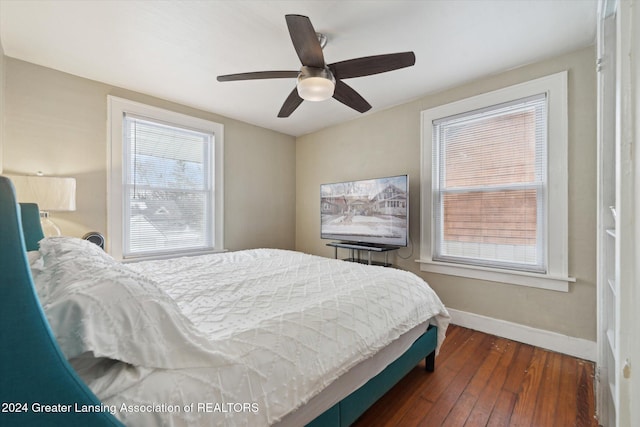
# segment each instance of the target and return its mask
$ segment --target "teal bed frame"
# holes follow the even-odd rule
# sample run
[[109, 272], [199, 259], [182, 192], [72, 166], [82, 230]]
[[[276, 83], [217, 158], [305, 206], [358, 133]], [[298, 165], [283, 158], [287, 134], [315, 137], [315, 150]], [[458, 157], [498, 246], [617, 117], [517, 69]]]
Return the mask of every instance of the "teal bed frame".
[[435, 365], [435, 351], [437, 340], [437, 330], [436, 326], [430, 326], [426, 333], [420, 336], [405, 353], [389, 365], [381, 372], [366, 383], [312, 421], [306, 427], [344, 427], [349, 426], [411, 370], [425, 357], [426, 363], [426, 371], [433, 372]]
[[[124, 426], [108, 412], [80, 412], [74, 410], [75, 405], [101, 405], [100, 401], [77, 375], [62, 353], [53, 335], [36, 294], [26, 252], [38, 249], [39, 242], [44, 236], [40, 225], [38, 205], [33, 204], [17, 204], [14, 187], [8, 178], [0, 176], [0, 406], [0, 426]], [[433, 371], [437, 335], [435, 327], [430, 327], [406, 352], [368, 382], [312, 421], [308, 427], [341, 427], [350, 425], [375, 402], [425, 357], [427, 371]], [[71, 408], [69, 412], [47, 412], [43, 410]]]

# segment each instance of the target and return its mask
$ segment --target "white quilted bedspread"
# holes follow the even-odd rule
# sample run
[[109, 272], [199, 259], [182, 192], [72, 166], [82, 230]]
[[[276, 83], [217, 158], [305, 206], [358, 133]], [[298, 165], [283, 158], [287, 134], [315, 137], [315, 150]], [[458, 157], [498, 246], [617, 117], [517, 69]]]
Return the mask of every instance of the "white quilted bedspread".
[[[449, 318], [445, 308], [434, 292], [422, 279], [411, 273], [391, 268], [373, 267], [282, 250], [258, 249], [238, 252], [128, 264], [131, 268], [158, 282], [199, 330], [209, 338], [228, 364], [210, 368], [173, 369], [149, 369], [126, 366], [112, 367], [112, 373], [91, 384], [103, 403], [119, 407], [117, 414], [127, 425], [224, 426], [269, 426], [309, 400], [344, 372], [375, 353], [413, 327], [429, 319], [440, 328], [439, 345], [443, 338]], [[129, 405], [156, 405], [153, 411], [123, 413], [119, 410], [122, 403]], [[172, 413], [159, 405], [176, 405], [181, 409]], [[183, 410], [192, 403], [192, 411]]]

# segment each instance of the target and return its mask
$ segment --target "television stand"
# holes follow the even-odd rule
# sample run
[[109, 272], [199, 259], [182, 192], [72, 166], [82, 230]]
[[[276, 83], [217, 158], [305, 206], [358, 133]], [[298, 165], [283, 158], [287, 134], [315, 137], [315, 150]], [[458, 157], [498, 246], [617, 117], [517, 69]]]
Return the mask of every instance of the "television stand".
[[[345, 261], [354, 262], [371, 265], [375, 265], [389, 267], [393, 265], [388, 262], [388, 255], [390, 251], [400, 249], [396, 246], [374, 246], [356, 243], [342, 242], [332, 242], [325, 245], [334, 247], [334, 258], [338, 260], [338, 248], [349, 249], [350, 253], [349, 258], [344, 259]], [[385, 253], [385, 258], [384, 262], [372, 261], [371, 256], [372, 252]], [[363, 259], [361, 256], [361, 251], [367, 251], [367, 258]]]

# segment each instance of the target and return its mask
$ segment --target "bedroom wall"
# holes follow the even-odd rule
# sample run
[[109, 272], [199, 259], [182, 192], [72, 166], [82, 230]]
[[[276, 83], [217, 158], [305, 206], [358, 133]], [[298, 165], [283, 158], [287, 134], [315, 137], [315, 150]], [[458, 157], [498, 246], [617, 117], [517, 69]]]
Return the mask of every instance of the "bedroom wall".
[[[596, 340], [596, 97], [595, 47], [589, 48], [489, 77], [419, 99], [375, 114], [367, 115], [353, 121], [298, 138], [296, 154], [296, 250], [331, 257], [335, 253], [319, 237], [319, 185], [323, 183], [408, 173], [410, 177], [410, 237], [413, 245], [398, 251], [394, 263], [423, 277], [434, 288], [447, 307], [592, 341]], [[420, 112], [425, 109], [558, 72], [569, 70], [569, 273], [577, 279], [568, 293], [420, 272], [418, 263], [420, 240]]]
[[4, 173], [31, 174], [41, 171], [48, 175], [72, 176], [77, 179], [77, 211], [69, 213], [53, 213], [52, 216], [65, 235], [80, 236], [91, 229], [106, 233], [107, 95], [112, 95], [222, 123], [225, 127], [225, 246], [230, 250], [259, 247], [294, 248], [295, 194], [295, 138], [224, 117], [98, 82], [82, 78], [4, 56], [6, 77], [5, 115]]

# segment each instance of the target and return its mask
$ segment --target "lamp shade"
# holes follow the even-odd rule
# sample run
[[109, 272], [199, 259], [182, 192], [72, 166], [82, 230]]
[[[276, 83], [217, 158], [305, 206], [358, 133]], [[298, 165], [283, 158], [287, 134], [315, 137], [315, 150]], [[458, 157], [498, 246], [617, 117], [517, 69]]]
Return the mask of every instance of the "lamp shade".
[[24, 202], [37, 203], [40, 211], [76, 211], [76, 206], [75, 196], [76, 192], [76, 182], [75, 178], [65, 177], [39, 176], [30, 176], [8, 175], [15, 187], [17, 196], [19, 202]]
[[333, 96], [335, 88], [335, 79], [328, 68], [316, 68], [303, 66], [298, 77], [297, 86], [298, 93], [301, 98], [308, 101], [322, 101], [330, 98]]

